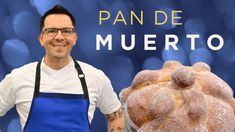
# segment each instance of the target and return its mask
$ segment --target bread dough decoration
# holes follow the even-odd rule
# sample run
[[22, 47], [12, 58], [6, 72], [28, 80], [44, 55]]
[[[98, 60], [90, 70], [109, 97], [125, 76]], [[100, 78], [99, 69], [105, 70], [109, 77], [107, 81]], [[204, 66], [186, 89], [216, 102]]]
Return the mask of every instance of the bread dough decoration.
[[231, 87], [227, 83], [211, 72], [210, 67], [205, 63], [199, 62], [190, 67], [191, 66], [184, 66], [176, 61], [169, 61], [164, 63], [162, 69], [158, 70], [145, 70], [138, 73], [134, 79], [131, 86], [122, 90], [120, 94], [121, 101], [124, 105], [124, 110], [127, 122], [130, 126], [139, 132], [231, 132], [235, 131], [235, 100], [233, 97], [233, 92]]

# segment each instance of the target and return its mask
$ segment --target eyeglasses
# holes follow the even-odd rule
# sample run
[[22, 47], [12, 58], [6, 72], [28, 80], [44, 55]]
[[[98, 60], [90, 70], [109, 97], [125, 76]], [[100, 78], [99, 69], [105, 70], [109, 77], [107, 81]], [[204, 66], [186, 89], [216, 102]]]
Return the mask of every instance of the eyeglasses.
[[48, 36], [53, 37], [57, 35], [59, 30], [60, 30], [62, 35], [66, 37], [66, 36], [70, 36], [75, 33], [75, 30], [72, 28], [46, 28], [42, 33], [43, 35], [47, 35]]

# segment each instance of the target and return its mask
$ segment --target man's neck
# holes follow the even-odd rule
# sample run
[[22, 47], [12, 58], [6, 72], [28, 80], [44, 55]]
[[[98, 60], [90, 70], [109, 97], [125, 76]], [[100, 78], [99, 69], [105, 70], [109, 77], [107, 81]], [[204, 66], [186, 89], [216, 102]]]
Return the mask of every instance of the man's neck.
[[58, 58], [45, 56], [44, 61], [45, 64], [49, 67], [55, 70], [60, 70], [61, 69], [68, 64], [69, 64], [70, 60], [70, 56], [65, 58]]

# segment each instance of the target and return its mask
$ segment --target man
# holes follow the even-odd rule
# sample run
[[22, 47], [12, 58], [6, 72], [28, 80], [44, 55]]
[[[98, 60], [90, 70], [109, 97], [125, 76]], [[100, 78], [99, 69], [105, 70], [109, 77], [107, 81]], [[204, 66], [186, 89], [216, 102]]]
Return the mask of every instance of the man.
[[116, 94], [114, 92], [110, 82], [103, 72], [85, 63], [77, 61], [71, 58], [70, 53], [77, 40], [77, 35], [75, 32], [75, 20], [68, 10], [62, 7], [63, 6], [56, 5], [42, 16], [40, 25], [41, 33], [38, 38], [41, 44], [45, 49], [45, 55], [42, 61], [28, 64], [20, 68], [14, 70], [4, 78], [4, 79], [0, 84], [0, 116], [4, 116], [6, 112], [10, 110], [15, 105], [21, 121], [23, 132], [87, 132], [91, 123], [96, 106], [107, 116], [109, 127], [109, 131], [123, 131], [124, 125], [124, 118], [122, 113], [121, 106]]

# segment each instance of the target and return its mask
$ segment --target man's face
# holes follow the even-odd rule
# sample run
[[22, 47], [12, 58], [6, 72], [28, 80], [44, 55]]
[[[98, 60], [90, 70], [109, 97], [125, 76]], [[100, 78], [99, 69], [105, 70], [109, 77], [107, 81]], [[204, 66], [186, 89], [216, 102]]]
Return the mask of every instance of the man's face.
[[77, 39], [77, 35], [74, 31], [74, 26], [73, 28], [72, 22], [69, 16], [62, 14], [51, 14], [46, 17], [44, 23], [44, 29], [43, 27], [42, 32], [39, 36], [39, 40], [42, 46], [44, 46], [44, 47], [46, 51], [46, 56], [49, 57], [56, 58], [60, 59], [69, 57], [72, 48], [75, 44]]

